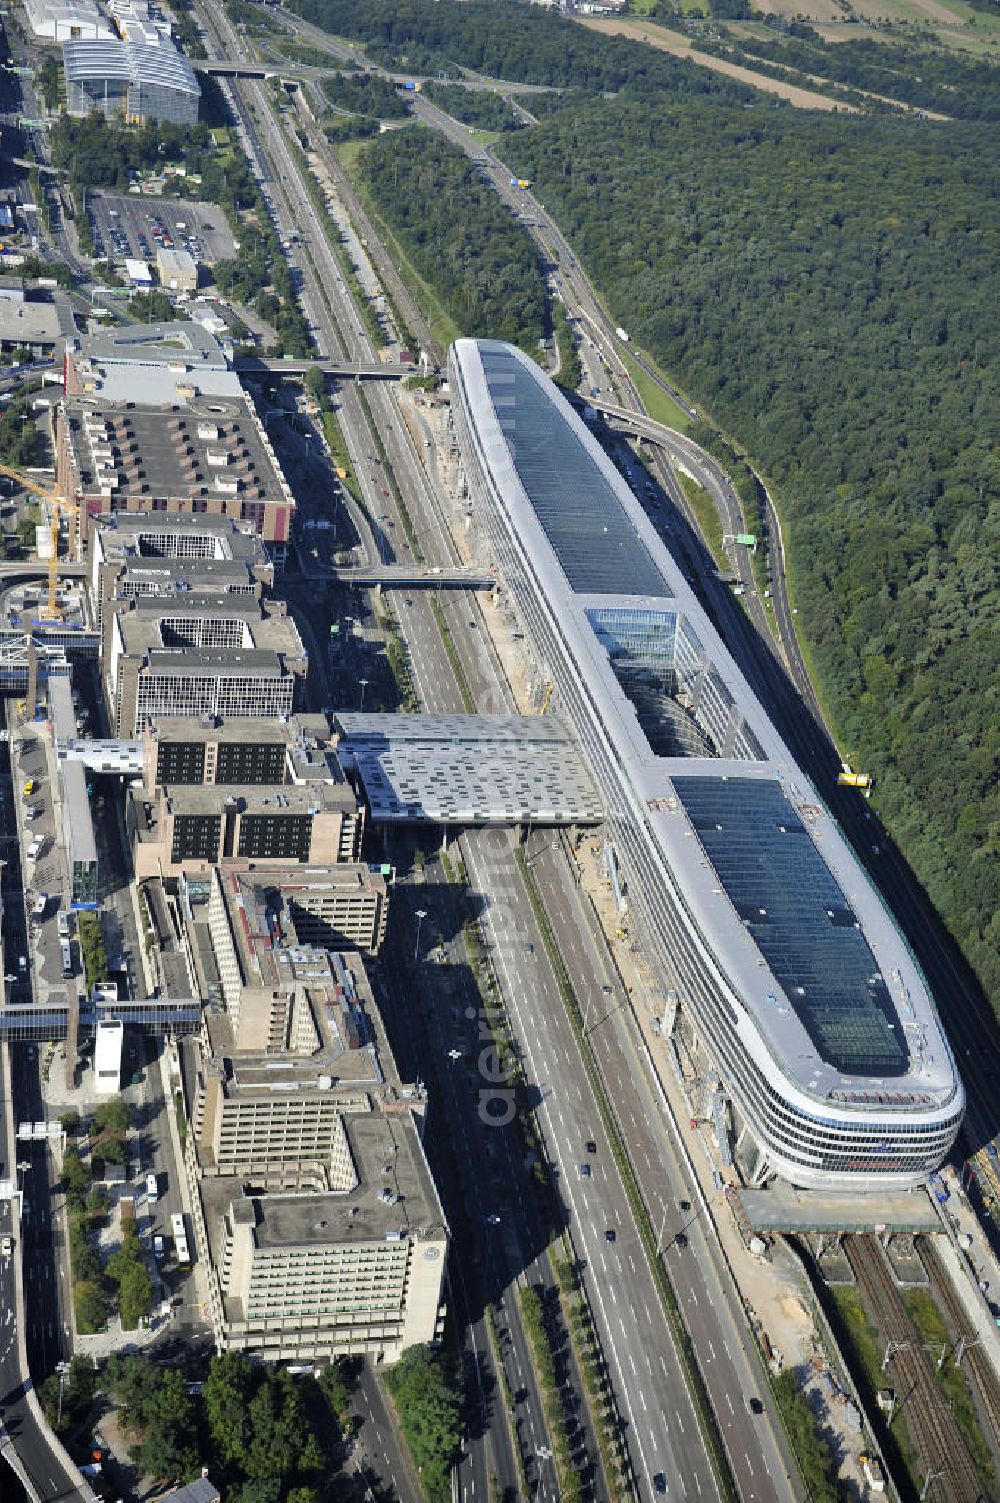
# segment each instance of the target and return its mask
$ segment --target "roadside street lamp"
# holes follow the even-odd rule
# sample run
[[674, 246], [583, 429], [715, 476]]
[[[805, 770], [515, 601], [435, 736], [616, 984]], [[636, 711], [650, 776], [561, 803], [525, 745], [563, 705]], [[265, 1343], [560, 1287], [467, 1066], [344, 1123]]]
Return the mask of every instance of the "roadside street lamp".
[[360, 689], [360, 711], [363, 712], [364, 702], [364, 694], [369, 682], [366, 678], [361, 678], [358, 680]]
[[416, 936], [414, 954], [414, 961], [418, 960], [421, 928], [423, 920], [427, 917], [427, 911], [418, 909], [414, 911], [417, 922]]

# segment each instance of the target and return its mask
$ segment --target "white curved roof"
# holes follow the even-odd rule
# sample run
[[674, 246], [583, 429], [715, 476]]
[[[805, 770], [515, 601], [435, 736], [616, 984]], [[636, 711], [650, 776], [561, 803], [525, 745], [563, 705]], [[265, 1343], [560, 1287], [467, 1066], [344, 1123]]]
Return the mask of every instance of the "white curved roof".
[[461, 339], [452, 349], [474, 433], [525, 558], [616, 753], [649, 838], [657, 844], [748, 1023], [794, 1085], [814, 1101], [905, 1109], [940, 1107], [961, 1089], [947, 1042], [921, 973], [894, 923], [832, 817], [774, 728], [638, 501], [570, 404], [527, 356], [502, 342]]

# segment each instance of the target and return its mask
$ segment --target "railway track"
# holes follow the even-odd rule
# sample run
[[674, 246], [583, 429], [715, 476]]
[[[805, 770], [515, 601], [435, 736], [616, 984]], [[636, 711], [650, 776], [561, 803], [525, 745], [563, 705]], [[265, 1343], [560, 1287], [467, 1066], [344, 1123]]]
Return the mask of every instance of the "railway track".
[[903, 1409], [925, 1479], [930, 1479], [924, 1495], [936, 1503], [988, 1503], [988, 1496], [981, 1483], [947, 1399], [935, 1381], [932, 1366], [888, 1268], [878, 1241], [874, 1237], [854, 1236], [846, 1239], [845, 1250], [868, 1312], [888, 1345], [891, 1379], [899, 1407]]
[[996, 1440], [1000, 1440], [1000, 1381], [988, 1356], [978, 1343], [974, 1326], [954, 1289], [931, 1238], [918, 1238], [917, 1248], [938, 1302], [957, 1341], [968, 1343], [965, 1347], [963, 1359], [979, 1394], [984, 1414]]

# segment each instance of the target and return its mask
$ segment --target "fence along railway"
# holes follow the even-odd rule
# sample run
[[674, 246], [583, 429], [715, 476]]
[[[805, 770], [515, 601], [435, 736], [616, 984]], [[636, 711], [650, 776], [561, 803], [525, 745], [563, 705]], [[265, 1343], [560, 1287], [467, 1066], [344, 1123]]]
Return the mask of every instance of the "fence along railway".
[[903, 1408], [925, 1479], [931, 1479], [925, 1495], [936, 1503], [988, 1503], [988, 1499], [947, 1398], [936, 1383], [933, 1368], [889, 1270], [877, 1237], [853, 1236], [845, 1239], [845, 1249], [862, 1298], [890, 1351], [887, 1382], [895, 1389], [898, 1406]]

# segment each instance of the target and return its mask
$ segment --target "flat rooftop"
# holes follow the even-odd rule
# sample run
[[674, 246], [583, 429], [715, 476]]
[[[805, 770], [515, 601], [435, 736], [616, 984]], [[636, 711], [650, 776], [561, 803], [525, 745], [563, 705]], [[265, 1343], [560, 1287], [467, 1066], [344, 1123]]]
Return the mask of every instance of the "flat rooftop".
[[793, 1232], [825, 1232], [868, 1233], [889, 1229], [929, 1233], [940, 1232], [941, 1224], [928, 1195], [922, 1190], [907, 1192], [890, 1192], [881, 1187], [870, 1194], [831, 1195], [797, 1189], [777, 1179], [766, 1189], [738, 1189], [730, 1192], [740, 1203], [752, 1229], [764, 1233]]
[[[188, 742], [237, 740], [243, 742], [265, 742], [292, 745], [302, 736], [313, 739], [326, 738], [329, 734], [325, 716], [296, 714], [284, 719], [269, 717], [249, 717], [231, 720], [220, 717], [209, 718], [200, 716], [151, 717], [149, 732], [153, 740], [159, 742]], [[323, 767], [328, 765], [324, 755]]]
[[9, 298], [0, 298], [0, 340], [7, 344], [22, 343], [29, 345], [54, 345], [60, 341], [72, 339], [76, 333], [76, 326], [69, 303], [64, 297], [55, 297], [51, 301], [35, 300], [20, 301]]
[[168, 788], [168, 801], [171, 812], [176, 815], [220, 813], [230, 800], [241, 815], [314, 815], [343, 808], [347, 791], [352, 809], [355, 801], [344, 784], [317, 783], [312, 785], [242, 786], [215, 784], [170, 784]]
[[229, 366], [218, 340], [198, 322], [181, 320], [162, 323], [111, 326], [79, 337], [70, 353], [72, 383], [102, 394], [108, 400], [140, 399], [135, 383], [152, 381], [158, 370], [166, 390], [171, 390], [183, 376], [195, 377], [203, 390], [236, 396], [241, 392], [238, 378]]
[[[238, 501], [243, 504], [290, 503], [290, 497], [248, 399], [240, 390], [195, 396], [186, 374], [158, 365], [125, 374], [124, 387], [117, 395], [98, 388], [94, 394], [68, 395], [64, 401], [65, 428], [72, 451], [78, 489], [85, 495], [175, 499], [188, 504], [211, 498], [221, 504]], [[187, 385], [189, 395], [183, 396], [176, 387]], [[165, 375], [174, 383], [164, 386]]]
[[196, 663], [202, 667], [213, 666], [222, 669], [272, 672], [285, 661], [290, 667], [304, 663], [306, 654], [293, 618], [281, 612], [263, 615], [259, 601], [250, 596], [228, 594], [215, 595], [187, 593], [169, 597], [141, 596], [116, 616], [124, 656], [135, 657], [150, 656], [150, 664], [161, 671]]
[[403, 1084], [360, 956], [308, 946], [289, 945], [266, 952], [261, 947], [262, 935], [252, 935], [258, 960], [266, 959], [259, 972], [266, 985], [289, 994], [295, 992], [307, 998], [317, 1035], [316, 1047], [280, 1054], [235, 1047], [230, 1016], [224, 1012], [206, 1012], [207, 1068], [222, 1080], [226, 1097], [270, 1098], [284, 1092], [318, 1092], [335, 1097], [343, 1089], [348, 1102], [356, 1105], [358, 1090], [413, 1101], [415, 1106], [424, 1099], [420, 1089]]
[[604, 819], [604, 809], [593, 778], [569, 730], [554, 717], [516, 716], [349, 714], [337, 714], [338, 751], [342, 764], [359, 772], [374, 822], [431, 822], [443, 824], [596, 823]]
[[355, 1189], [344, 1193], [298, 1193], [245, 1196], [243, 1176], [205, 1177], [198, 1182], [214, 1261], [218, 1264], [221, 1247], [222, 1217], [233, 1203], [252, 1208], [257, 1247], [310, 1247], [384, 1240], [389, 1236], [440, 1236], [445, 1230], [444, 1217], [414, 1123], [408, 1115], [375, 1111], [367, 1114], [345, 1113], [345, 1128], [359, 1182]]
[[94, 537], [104, 559], [141, 559], [149, 562], [196, 557], [201, 560], [241, 559], [249, 563], [263, 561], [267, 553], [260, 538], [249, 526], [226, 516], [207, 513], [174, 513], [158, 516], [147, 514], [120, 512], [102, 515], [94, 521]]

